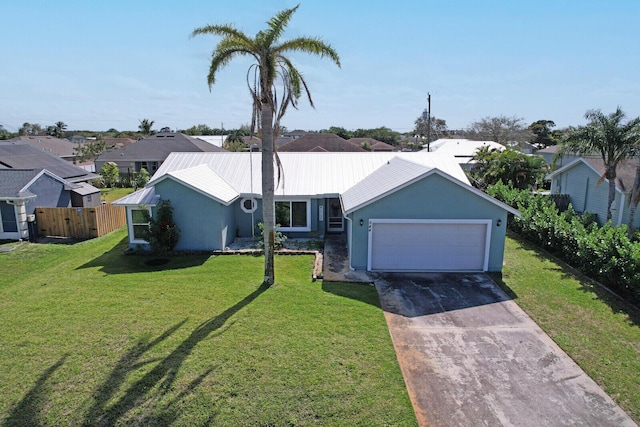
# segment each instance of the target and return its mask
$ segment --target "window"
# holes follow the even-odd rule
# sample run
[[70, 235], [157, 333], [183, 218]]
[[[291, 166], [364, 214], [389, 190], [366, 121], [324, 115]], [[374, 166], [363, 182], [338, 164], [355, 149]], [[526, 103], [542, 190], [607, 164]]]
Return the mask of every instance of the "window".
[[246, 213], [250, 213], [254, 212], [257, 208], [257, 203], [255, 199], [242, 198], [241, 202], [241, 206], [242, 210]]
[[14, 206], [6, 202], [0, 201], [0, 231], [5, 232], [18, 232], [18, 228], [17, 221], [15, 213]]
[[147, 242], [148, 238], [149, 230], [149, 211], [146, 209], [131, 209], [130, 213], [131, 215], [130, 221], [131, 227], [131, 234], [133, 237], [132, 241]]
[[310, 216], [309, 201], [275, 201], [276, 223], [280, 225], [280, 230], [303, 231], [310, 231]]

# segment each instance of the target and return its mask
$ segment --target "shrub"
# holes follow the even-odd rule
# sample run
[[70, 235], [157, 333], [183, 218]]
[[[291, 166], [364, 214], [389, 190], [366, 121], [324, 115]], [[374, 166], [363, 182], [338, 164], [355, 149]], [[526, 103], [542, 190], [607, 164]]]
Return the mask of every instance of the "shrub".
[[148, 240], [152, 250], [155, 252], [162, 253], [173, 250], [179, 239], [181, 232], [173, 220], [173, 209], [170, 200], [164, 200], [157, 209], [156, 214], [154, 218], [149, 218], [149, 229]]
[[[274, 245], [276, 249], [280, 249], [284, 247], [284, 242], [288, 237], [281, 232], [276, 229], [281, 226], [277, 223], [276, 228]], [[264, 225], [261, 221], [257, 225], [259, 230], [258, 235], [258, 240], [256, 244], [257, 248], [264, 249]]]
[[640, 244], [627, 238], [626, 226], [615, 227], [609, 222], [599, 228], [593, 214], [578, 215], [570, 205], [566, 212], [559, 212], [552, 200], [545, 196], [515, 189], [501, 183], [487, 187], [488, 194], [517, 209], [523, 214], [520, 218], [510, 215], [508, 228], [557, 256], [584, 273], [622, 294], [640, 302]]

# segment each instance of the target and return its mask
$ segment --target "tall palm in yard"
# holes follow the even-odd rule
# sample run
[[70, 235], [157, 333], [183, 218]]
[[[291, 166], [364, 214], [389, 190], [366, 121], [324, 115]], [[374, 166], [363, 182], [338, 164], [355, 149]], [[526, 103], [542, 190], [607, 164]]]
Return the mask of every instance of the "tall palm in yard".
[[608, 179], [607, 221], [612, 218], [611, 207], [615, 198], [615, 183], [617, 175], [617, 168], [620, 162], [635, 155], [637, 140], [637, 130], [640, 123], [640, 117], [629, 121], [625, 121], [626, 114], [618, 107], [615, 112], [606, 115], [599, 110], [590, 110], [586, 112], [585, 117], [589, 123], [570, 132], [565, 138], [563, 145], [560, 149], [561, 153], [576, 153], [580, 155], [591, 155], [596, 154], [600, 156], [604, 163], [605, 171], [600, 180]]
[[[247, 81], [253, 104], [252, 131], [260, 123], [262, 135], [262, 190], [265, 258], [264, 283], [270, 285], [274, 283], [275, 208], [274, 199], [274, 132], [278, 132], [281, 119], [290, 105], [296, 108], [303, 91], [313, 107], [313, 102], [305, 80], [286, 54], [301, 52], [329, 58], [340, 67], [339, 56], [333, 48], [318, 38], [302, 37], [284, 41], [279, 40], [299, 5], [293, 8], [280, 11], [267, 22], [267, 29], [260, 31], [252, 38], [231, 25], [210, 25], [194, 29], [191, 37], [199, 35], [212, 35], [223, 37], [213, 51], [207, 82], [210, 89], [215, 82], [218, 71], [226, 66], [235, 56], [250, 56], [255, 62], [248, 68]], [[282, 89], [279, 97], [277, 93], [276, 84]]]

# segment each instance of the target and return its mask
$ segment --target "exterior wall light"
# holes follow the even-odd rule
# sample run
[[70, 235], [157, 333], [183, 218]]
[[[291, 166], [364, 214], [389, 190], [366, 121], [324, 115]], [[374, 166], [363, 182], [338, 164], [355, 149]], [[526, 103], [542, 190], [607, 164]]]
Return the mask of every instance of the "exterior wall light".
[[501, 219], [498, 219], [496, 224], [499, 228], [500, 227], [502, 223]]
[[360, 219], [359, 223], [361, 227], [364, 225], [364, 220], [362, 219]]

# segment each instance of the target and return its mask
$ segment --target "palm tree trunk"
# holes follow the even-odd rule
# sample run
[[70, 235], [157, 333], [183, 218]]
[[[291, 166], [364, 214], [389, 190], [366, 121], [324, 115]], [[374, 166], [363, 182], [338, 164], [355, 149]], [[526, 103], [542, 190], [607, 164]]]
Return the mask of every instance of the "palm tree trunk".
[[273, 114], [271, 105], [267, 102], [261, 102], [262, 149], [262, 201], [263, 205], [264, 241], [265, 260], [264, 269], [264, 279], [263, 284], [269, 286], [275, 282], [274, 260], [275, 240], [275, 214], [274, 191], [274, 151], [273, 128]]
[[627, 229], [629, 239], [633, 238], [634, 231], [634, 227], [635, 215], [638, 203], [637, 199], [638, 197], [638, 193], [640, 190], [640, 155], [636, 159], [636, 173], [633, 188], [631, 192], [629, 201], [630, 205], [629, 209], [628, 230]]

